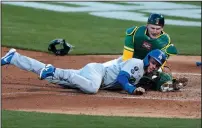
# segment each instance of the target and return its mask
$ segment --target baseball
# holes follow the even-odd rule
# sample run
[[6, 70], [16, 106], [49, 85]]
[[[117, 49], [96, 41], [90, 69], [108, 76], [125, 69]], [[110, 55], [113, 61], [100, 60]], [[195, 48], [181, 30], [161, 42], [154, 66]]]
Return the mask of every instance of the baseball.
[[181, 83], [179, 83], [179, 86], [183, 86], [183, 84]]

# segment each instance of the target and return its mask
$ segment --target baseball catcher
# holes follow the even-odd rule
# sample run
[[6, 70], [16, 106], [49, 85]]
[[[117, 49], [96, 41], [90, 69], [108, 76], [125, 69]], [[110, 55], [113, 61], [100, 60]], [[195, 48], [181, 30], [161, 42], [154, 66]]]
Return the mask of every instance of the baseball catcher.
[[[155, 49], [157, 49], [161, 50], [166, 53], [166, 59], [167, 61], [169, 57], [173, 55], [177, 55], [179, 53], [178, 52], [175, 46], [171, 42], [169, 35], [165, 32], [163, 31], [164, 23], [164, 15], [154, 13], [149, 16], [147, 23], [147, 25], [141, 26], [134, 26], [126, 30], [125, 43], [122, 57], [112, 61], [107, 62], [103, 65], [107, 66], [115, 63], [119, 63], [127, 60], [133, 58], [143, 59], [149, 52]], [[166, 72], [166, 62], [165, 62], [160, 69], [153, 74], [145, 74], [141, 80], [140, 81], [138, 85], [143, 87], [146, 89], [153, 89], [158, 90], [163, 92], [170, 91], [175, 91], [187, 85], [188, 79], [186, 78], [182, 78], [178, 79], [173, 77], [171, 73], [172, 72]]]

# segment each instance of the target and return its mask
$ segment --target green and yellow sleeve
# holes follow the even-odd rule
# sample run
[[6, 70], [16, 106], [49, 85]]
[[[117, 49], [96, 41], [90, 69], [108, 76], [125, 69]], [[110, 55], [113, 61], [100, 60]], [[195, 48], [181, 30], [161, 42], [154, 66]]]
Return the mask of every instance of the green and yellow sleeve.
[[133, 58], [134, 50], [134, 37], [133, 39], [134, 34], [136, 31], [138, 27], [134, 26], [126, 30], [126, 34], [124, 47], [123, 54], [123, 61], [125, 61], [129, 59]]

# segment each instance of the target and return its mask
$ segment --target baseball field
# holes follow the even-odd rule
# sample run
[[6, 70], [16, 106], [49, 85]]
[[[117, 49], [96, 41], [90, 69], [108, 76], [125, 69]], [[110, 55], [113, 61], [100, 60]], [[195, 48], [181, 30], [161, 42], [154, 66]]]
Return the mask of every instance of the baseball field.
[[[179, 91], [166, 93], [150, 91], [141, 96], [132, 96], [122, 91], [112, 91], [100, 90], [96, 95], [90, 95], [84, 94], [77, 90], [69, 89], [64, 89], [59, 86], [43, 81], [39, 80], [36, 74], [19, 69], [12, 65], [1, 67], [2, 99], [2, 128], [63, 128], [67, 127], [78, 128], [130, 128], [134, 127], [141, 128], [201, 128], [201, 67], [196, 66], [196, 61], [201, 61], [201, 2], [108, 2], [2, 2], [1, 17], [2, 17], [1, 56], [5, 55], [11, 47], [16, 48], [19, 53], [38, 60], [45, 63], [50, 63], [57, 67], [64, 68], [73, 68], [78, 69], [91, 62], [104, 62], [119, 57], [123, 50], [125, 30], [134, 25], [140, 26], [145, 25], [148, 16], [150, 12], [158, 12], [164, 14], [166, 21], [165, 31], [170, 35], [172, 43], [174, 43], [178, 49], [180, 54], [179, 56], [173, 56], [169, 59], [168, 64], [172, 69], [174, 77], [187, 77], [189, 81], [187, 86]], [[68, 56], [56, 56], [48, 52], [47, 48], [52, 39], [63, 38], [75, 47]]]

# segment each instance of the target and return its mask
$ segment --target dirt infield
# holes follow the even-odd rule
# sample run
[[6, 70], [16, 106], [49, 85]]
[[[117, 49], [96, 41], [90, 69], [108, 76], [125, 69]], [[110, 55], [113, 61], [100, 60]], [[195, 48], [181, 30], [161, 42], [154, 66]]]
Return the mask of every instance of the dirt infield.
[[[171, 66], [173, 72], [176, 77], [186, 76], [189, 80], [188, 84], [185, 88], [178, 92], [174, 92], [164, 93], [151, 91], [141, 96], [133, 96], [129, 95], [124, 92], [118, 92], [101, 90], [95, 95], [89, 95], [81, 93], [77, 90], [67, 89], [63, 89], [60, 87], [38, 79], [37, 75], [30, 72], [24, 71], [12, 65], [2, 67], [2, 109], [11, 110], [37, 111], [44, 112], [58, 113], [79, 114], [117, 116], [133, 116], [156, 117], [168, 117], [191, 118], [201, 118], [201, 67], [197, 67], [195, 64], [196, 61], [201, 61], [201, 56], [176, 56], [170, 58], [168, 65]], [[90, 55], [86, 56], [69, 56], [61, 57], [52, 55], [45, 53], [21, 50], [16, 50], [22, 54], [34, 58], [45, 63], [50, 63], [57, 67], [64, 68], [80, 68], [90, 62], [104, 62], [118, 57], [116, 56], [106, 56], [102, 55], [98, 56], [94, 56]], [[6, 48], [2, 48], [1, 54], [4, 55], [10, 49]]]

